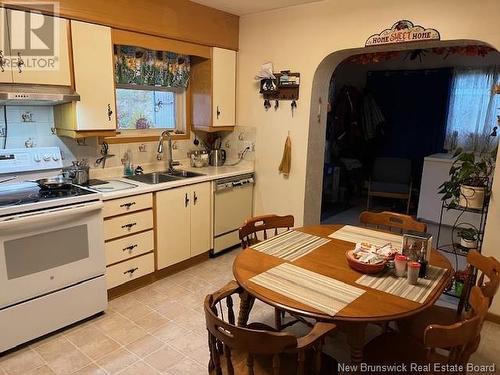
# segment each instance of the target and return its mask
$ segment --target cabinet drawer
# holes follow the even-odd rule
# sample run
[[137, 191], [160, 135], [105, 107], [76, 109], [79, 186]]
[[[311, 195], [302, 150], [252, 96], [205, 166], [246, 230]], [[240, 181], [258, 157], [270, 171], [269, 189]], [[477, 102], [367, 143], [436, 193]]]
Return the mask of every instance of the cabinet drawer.
[[105, 201], [104, 204], [103, 215], [105, 218], [127, 213], [145, 209], [152, 208], [152, 194], [148, 193], [150, 194], [145, 194], [127, 197], [108, 201]]
[[154, 253], [150, 253], [142, 256], [125, 261], [112, 266], [107, 267], [106, 273], [107, 283], [107, 288], [110, 289], [140, 277], [154, 272]]
[[143, 211], [104, 220], [104, 239], [108, 240], [119, 237], [153, 228], [153, 215], [152, 210]]
[[120, 239], [107, 242], [105, 244], [106, 264], [108, 265], [122, 261], [148, 252], [154, 250], [154, 236], [153, 231], [146, 232], [133, 235]]

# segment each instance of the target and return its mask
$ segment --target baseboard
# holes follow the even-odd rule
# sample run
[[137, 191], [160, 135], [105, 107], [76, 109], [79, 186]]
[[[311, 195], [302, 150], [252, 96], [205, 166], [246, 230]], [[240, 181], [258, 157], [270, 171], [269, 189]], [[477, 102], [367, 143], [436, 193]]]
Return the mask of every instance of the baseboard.
[[498, 315], [491, 313], [487, 313], [486, 318], [484, 318], [488, 321], [498, 324], [500, 324], [500, 315]]

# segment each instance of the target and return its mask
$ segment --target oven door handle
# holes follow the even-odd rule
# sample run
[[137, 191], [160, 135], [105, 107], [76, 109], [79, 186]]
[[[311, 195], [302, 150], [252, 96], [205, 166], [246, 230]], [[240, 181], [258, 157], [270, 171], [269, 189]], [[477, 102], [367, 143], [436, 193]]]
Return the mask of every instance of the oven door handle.
[[73, 206], [57, 208], [50, 210], [42, 211], [20, 215], [16, 215], [6, 219], [4, 221], [0, 221], [0, 231], [15, 228], [19, 230], [21, 223], [24, 229], [28, 225], [34, 225], [41, 224], [45, 226], [49, 225], [54, 222], [60, 221], [61, 219], [102, 209], [104, 205], [103, 202], [94, 202], [92, 203], [81, 204]]

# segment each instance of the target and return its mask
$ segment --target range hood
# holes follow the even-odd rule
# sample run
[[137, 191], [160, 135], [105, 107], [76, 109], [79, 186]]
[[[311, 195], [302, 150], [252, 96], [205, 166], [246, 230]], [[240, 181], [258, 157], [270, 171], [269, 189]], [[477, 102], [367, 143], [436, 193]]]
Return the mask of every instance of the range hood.
[[38, 85], [26, 84], [0, 84], [0, 105], [54, 105], [72, 102], [80, 100], [80, 96], [71, 87], [63, 86]]

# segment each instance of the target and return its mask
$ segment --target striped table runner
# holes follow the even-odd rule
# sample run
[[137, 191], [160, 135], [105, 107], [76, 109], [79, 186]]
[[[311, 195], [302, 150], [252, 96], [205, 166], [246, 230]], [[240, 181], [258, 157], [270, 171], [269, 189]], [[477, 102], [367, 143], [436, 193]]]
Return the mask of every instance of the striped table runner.
[[426, 278], [419, 278], [417, 286], [408, 284], [406, 277], [397, 278], [393, 273], [393, 270], [388, 269], [382, 273], [377, 275], [365, 275], [359, 278], [355, 283], [391, 294], [414, 301], [414, 302], [423, 303], [439, 282], [445, 273], [447, 269], [432, 266], [428, 266], [427, 274]]
[[314, 272], [299, 267], [289, 263], [284, 263], [249, 279], [253, 282], [261, 286], [333, 316], [334, 315], [365, 292], [364, 290]]
[[290, 261], [293, 261], [301, 257], [306, 255], [312, 251], [330, 241], [329, 239], [301, 232], [300, 231], [288, 230], [269, 239], [252, 246], [252, 249], [283, 259]]
[[376, 246], [383, 246], [389, 243], [391, 243], [393, 247], [401, 249], [402, 245], [402, 236], [397, 234], [384, 232], [365, 228], [347, 225], [328, 236], [328, 237], [354, 243], [367, 242]]

